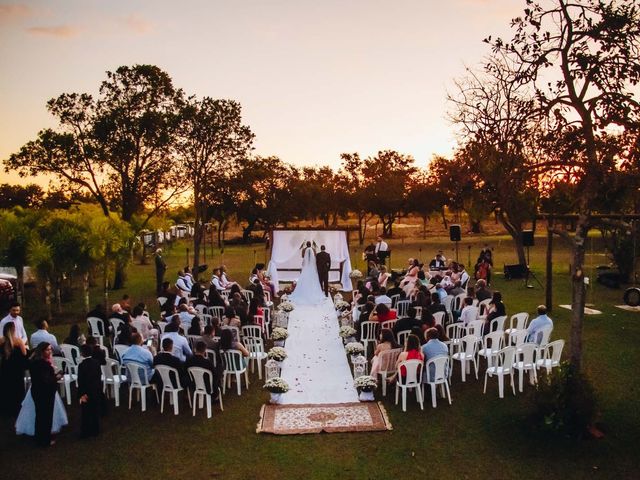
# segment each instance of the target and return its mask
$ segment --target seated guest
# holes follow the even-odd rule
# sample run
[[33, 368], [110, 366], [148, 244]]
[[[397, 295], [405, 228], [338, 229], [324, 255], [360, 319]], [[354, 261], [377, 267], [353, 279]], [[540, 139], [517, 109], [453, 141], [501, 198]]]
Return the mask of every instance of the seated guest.
[[456, 296], [465, 293], [465, 290], [461, 287], [461, 283], [459, 280], [454, 283], [453, 287], [448, 291], [449, 295]]
[[441, 324], [437, 324], [434, 328], [437, 330], [438, 334], [438, 338], [441, 342], [445, 342], [450, 341], [449, 337], [448, 337], [444, 328]]
[[158, 336], [158, 330], [154, 328], [149, 318], [144, 314], [144, 310], [141, 305], [137, 305], [133, 310], [133, 317], [131, 324], [142, 337], [144, 341], [151, 338], [157, 342]]
[[420, 264], [418, 259], [410, 258], [408, 260], [408, 270], [400, 284], [400, 288], [404, 290], [406, 296], [408, 296], [414, 288], [416, 282], [418, 278], [418, 273], [420, 270]]
[[445, 260], [442, 254], [438, 253], [430, 262], [429, 265], [429, 269], [432, 271], [440, 270], [444, 270], [446, 267]]
[[119, 302], [122, 309], [127, 312], [131, 312], [132, 309], [131, 305], [131, 301], [129, 295], [125, 294]]
[[116, 344], [128, 345], [132, 345], [132, 335], [134, 328], [131, 323], [131, 318], [128, 313], [124, 313], [125, 318], [124, 323], [120, 325], [119, 333], [116, 339]]
[[373, 301], [368, 301], [361, 309], [359, 315], [356, 320], [354, 316], [354, 327], [357, 332], [357, 336], [359, 339], [360, 333], [361, 323], [365, 321], [369, 321], [372, 313], [375, 309], [375, 305]]
[[390, 274], [387, 272], [387, 268], [383, 265], [382, 264], [379, 268], [379, 273], [377, 281], [380, 288], [385, 288], [386, 290], [388, 279], [390, 278]]
[[371, 292], [366, 286], [364, 282], [360, 281], [358, 283], [358, 289], [357, 287], [358, 292], [355, 299], [354, 299], [356, 303], [360, 305], [364, 305], [367, 301], [368, 296], [372, 293]]
[[392, 310], [385, 304], [382, 303], [375, 306], [374, 311], [370, 314], [369, 319], [371, 321], [375, 321], [382, 322], [395, 319], [398, 317], [396, 311]]
[[460, 316], [459, 321], [464, 323], [465, 327], [471, 322], [476, 320], [478, 315], [478, 307], [473, 304], [473, 299], [470, 297], [466, 297], [464, 300], [464, 306], [461, 312]]
[[437, 293], [439, 296], [439, 301], [441, 304], [444, 300], [448, 295], [448, 294], [445, 289], [441, 283], [437, 283], [435, 287], [436, 289], [434, 293]]
[[188, 335], [195, 335], [200, 336], [202, 333], [201, 322], [200, 318], [196, 315], [197, 316], [194, 316], [190, 326], [187, 332]]
[[204, 291], [201, 291], [197, 293], [196, 297], [197, 297], [193, 304], [194, 306], [195, 307], [200, 305], [205, 306], [209, 306], [209, 305], [205, 298], [205, 294]]
[[439, 312], [446, 312], [446, 308], [445, 307], [441, 302], [441, 298], [440, 294], [436, 291], [431, 294], [431, 304], [427, 308], [428, 311], [432, 314]]
[[[136, 332], [131, 335], [132, 344], [124, 353], [121, 358], [123, 366], [133, 362], [140, 364], [144, 366], [147, 380], [150, 381], [154, 373], [153, 366], [153, 356], [150, 351], [142, 346], [142, 336]], [[127, 376], [129, 373], [127, 370]]]
[[485, 323], [483, 326], [483, 335], [490, 333], [490, 322], [496, 318], [503, 316], [506, 316], [506, 308], [502, 300], [502, 294], [498, 291], [494, 291], [492, 299], [489, 304], [485, 321]]
[[112, 310], [110, 316], [109, 314], [109, 318], [116, 318], [123, 321], [127, 320], [128, 315], [127, 313], [122, 307], [119, 303], [117, 303], [112, 305]]
[[212, 285], [209, 290], [209, 296], [208, 298], [209, 306], [225, 307], [227, 306], [226, 302], [216, 287]]
[[476, 282], [475, 289], [475, 298], [480, 302], [487, 299], [492, 298], [492, 294], [490, 290], [487, 289], [487, 285], [485, 280], [481, 279]]
[[94, 308], [94, 309], [88, 312], [86, 316], [87, 318], [92, 317], [99, 318], [104, 321], [107, 321], [107, 317], [105, 307], [101, 304], [97, 304]]
[[393, 287], [387, 290], [387, 294], [389, 297], [393, 297], [395, 295], [400, 295], [399, 299], [402, 300], [406, 298], [406, 295], [404, 291], [400, 286], [400, 281], [395, 281]]
[[249, 305], [248, 318], [252, 323], [255, 315], [264, 315], [264, 296], [254, 296], [251, 300]]
[[214, 268], [212, 273], [212, 277], [210, 283], [211, 287], [213, 287], [219, 292], [225, 291], [225, 287], [222, 285], [220, 277], [220, 269], [218, 268]]
[[70, 328], [69, 335], [64, 339], [63, 343], [79, 347], [86, 342], [85, 336], [81, 333], [79, 325], [73, 324]]
[[236, 314], [240, 319], [241, 325], [245, 325], [249, 324], [248, 311], [248, 306], [244, 298], [241, 293], [237, 292], [232, 295], [230, 302], [230, 306], [234, 307]]
[[[421, 350], [421, 346], [419, 338], [415, 335], [411, 334], [412, 335], [408, 335], [404, 349], [404, 351], [400, 353], [396, 363], [396, 372], [398, 366], [403, 362], [407, 360], [417, 360], [424, 361], [424, 357]], [[403, 378], [407, 376], [406, 369], [403, 365], [399, 373]], [[397, 374], [390, 378], [391, 382], [395, 381]]]
[[379, 295], [375, 297], [375, 304], [384, 304], [388, 306], [390, 309], [392, 303], [391, 299], [386, 293], [386, 289], [382, 286], [379, 290]]
[[377, 379], [378, 374], [380, 366], [380, 359], [379, 355], [384, 352], [392, 349], [399, 348], [399, 346], [396, 341], [393, 331], [389, 329], [382, 329], [379, 336], [379, 342], [374, 352], [374, 355], [371, 361], [371, 371], [370, 375]]
[[538, 305], [537, 310], [538, 316], [530, 323], [527, 329], [527, 334], [526, 341], [536, 343], [540, 345], [542, 338], [542, 329], [550, 326], [553, 330], [553, 322], [547, 315], [547, 311], [546, 306], [542, 305]]
[[[438, 330], [435, 328], [431, 328], [426, 331], [424, 336], [427, 341], [422, 347], [422, 352], [424, 356], [425, 363], [434, 358], [443, 356], [448, 357], [449, 355], [449, 351], [446, 344], [439, 340]], [[429, 373], [432, 379], [435, 374], [435, 366], [431, 364]], [[423, 383], [426, 383], [427, 379], [427, 375], [423, 375]]]
[[426, 274], [423, 270], [419, 270], [417, 274], [417, 280], [415, 284], [416, 288], [420, 286], [428, 286], [429, 284]]
[[178, 314], [180, 318], [181, 323], [187, 331], [190, 328], [192, 320], [195, 316], [194, 314], [189, 312], [188, 305], [184, 304], [180, 304], [178, 308]]
[[[167, 337], [162, 339], [162, 352], [158, 353], [153, 360], [154, 367], [161, 365], [175, 368], [178, 372], [178, 376], [182, 387], [187, 386], [187, 380], [185, 366], [184, 362], [182, 361], [172, 353], [175, 350], [172, 338]], [[162, 380], [156, 368], [156, 371], [154, 377], [154, 383], [162, 386]], [[172, 384], [173, 388], [178, 386], [176, 380], [172, 374], [171, 376]]]
[[207, 349], [214, 350], [218, 350], [219, 346], [218, 345], [218, 340], [214, 339], [215, 333], [215, 329], [213, 324], [211, 325], [207, 325], [204, 329], [200, 341], [204, 342]]
[[371, 278], [372, 279], [377, 279], [379, 275], [379, 271], [376, 263], [373, 259], [368, 262], [367, 269], [367, 277]]
[[167, 338], [172, 339], [173, 349], [172, 354], [182, 362], [187, 361], [185, 360], [193, 354], [186, 338], [182, 336], [178, 333], [179, 329], [179, 317], [177, 321], [173, 321], [165, 327], [165, 332], [161, 340], [163, 341]]
[[405, 317], [400, 319], [394, 324], [393, 328], [393, 332], [396, 336], [399, 332], [407, 330], [411, 330], [415, 327], [421, 327], [422, 323], [420, 320], [410, 317]]
[[424, 345], [426, 342], [422, 328], [419, 326], [415, 326], [410, 329], [411, 335], [415, 335], [419, 340], [421, 345]]
[[31, 335], [30, 342], [32, 349], [35, 349], [39, 343], [46, 342], [50, 344], [53, 350], [53, 355], [60, 355], [61, 351], [56, 338], [53, 334], [49, 333], [48, 321], [44, 318], [42, 318], [36, 322], [37, 330]]
[[219, 344], [221, 351], [231, 350], [232, 349], [240, 351], [245, 359], [245, 366], [246, 364], [246, 358], [250, 356], [250, 353], [243, 344], [239, 341], [234, 340], [232, 331], [229, 329], [223, 329], [221, 333]]
[[[217, 362], [217, 368], [214, 368], [213, 364], [206, 356], [207, 345], [202, 341], [198, 341], [195, 346], [194, 355], [188, 359], [184, 366], [187, 371], [191, 367], [196, 367], [203, 368], [212, 373], [213, 389], [205, 378], [205, 384], [207, 393], [212, 394], [213, 398], [217, 400], [219, 389], [221, 383], [223, 370], [221, 366], [223, 362]], [[195, 385], [190, 375], [188, 376], [189, 384], [192, 389], [195, 389]]]
[[225, 317], [223, 320], [224, 325], [233, 327], [240, 328], [242, 324], [241, 318], [237, 315], [236, 310], [233, 306], [228, 306], [225, 311]]
[[179, 270], [177, 276], [178, 277], [175, 284], [176, 288], [177, 288], [178, 296], [184, 298], [188, 298], [190, 294], [191, 290], [191, 284], [188, 277], [186, 275], [184, 270]]
[[220, 338], [221, 329], [223, 328], [223, 324], [221, 319], [216, 317], [213, 317], [211, 322], [211, 326], [213, 329], [213, 333], [212, 331], [213, 336]]
[[223, 288], [226, 289], [230, 289], [235, 283], [237, 286], [237, 282], [233, 281], [228, 277], [227, 270], [225, 265], [221, 265], [219, 268], [219, 274], [220, 282]]

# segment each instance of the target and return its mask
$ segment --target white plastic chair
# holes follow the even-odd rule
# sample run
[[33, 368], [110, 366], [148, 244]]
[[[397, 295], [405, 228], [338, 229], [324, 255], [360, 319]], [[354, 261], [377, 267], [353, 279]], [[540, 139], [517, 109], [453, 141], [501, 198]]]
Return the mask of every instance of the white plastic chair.
[[208, 309], [207, 313], [213, 317], [215, 317], [221, 320], [224, 316], [225, 310], [225, 308], [220, 306], [209, 306]]
[[487, 314], [487, 310], [491, 301], [491, 298], [483, 300], [482, 301], [478, 303], [478, 307], [477, 316], [478, 319], [482, 319], [486, 318]]
[[203, 314], [207, 312], [208, 306], [203, 304], [197, 304], [199, 305], [195, 305], [194, 308], [198, 313], [199, 314]]
[[484, 320], [475, 320], [468, 323], [466, 329], [467, 335], [473, 335], [478, 343], [482, 343], [482, 333], [484, 325]]
[[498, 352], [496, 356], [496, 361], [494, 365], [488, 368], [485, 373], [484, 392], [486, 395], [487, 380], [489, 376], [498, 376], [499, 394], [499, 398], [504, 398], [504, 378], [506, 375], [510, 375], [510, 381], [513, 393], [515, 396], [515, 389], [513, 375], [515, 355], [515, 347], [511, 346], [510, 347], [506, 347]]
[[235, 377], [237, 385], [237, 394], [241, 396], [241, 384], [242, 374], [244, 374], [246, 387], [248, 390], [249, 384], [248, 372], [244, 363], [242, 354], [239, 350], [231, 349], [222, 352], [222, 355], [224, 364], [223, 379], [223, 394], [226, 393], [227, 379], [228, 377], [229, 387], [231, 387], [231, 383], [232, 377]]
[[195, 349], [196, 343], [201, 340], [201, 336], [199, 335], [187, 335], [187, 339], [189, 343], [189, 345], [192, 351], [196, 350]]
[[[527, 325], [529, 317], [529, 314], [526, 312], [521, 312], [510, 316], [509, 328], [504, 331], [508, 339], [517, 331], [526, 330]], [[515, 320], [515, 325], [513, 324]]]
[[407, 337], [411, 334], [411, 330], [402, 330], [404, 331], [399, 331], [397, 334], [397, 342], [400, 346], [404, 348], [404, 346], [406, 343]]
[[489, 332], [502, 331], [504, 336], [504, 325], [507, 318], [507, 316], [501, 316], [494, 318], [490, 323]]
[[397, 319], [391, 319], [393, 320], [389, 320], [382, 322], [381, 321], [380, 327], [381, 325], [381, 329], [388, 329], [393, 330], [394, 327], [397, 322]]
[[452, 309], [456, 311], [461, 311], [464, 300], [467, 296], [467, 294], [465, 293], [461, 293], [454, 297], [453, 305]]
[[[194, 395], [192, 401], [192, 415], [195, 416], [196, 412], [196, 407], [203, 408], [203, 404], [206, 400], [207, 414], [207, 418], [211, 418], [212, 414], [212, 406], [211, 408], [212, 395], [209, 391], [213, 392], [213, 376], [209, 370], [199, 367], [189, 367], [188, 372], [194, 384]], [[223, 412], [222, 394], [219, 387], [218, 390], [218, 397], [221, 410]], [[209, 387], [207, 390], [207, 384]]]
[[535, 356], [538, 346], [534, 343], [525, 343], [518, 346], [516, 350], [514, 367], [519, 373], [519, 391], [523, 393], [523, 377], [525, 371], [529, 371], [530, 380], [537, 384], [536, 363]]
[[400, 294], [395, 294], [390, 297], [391, 299], [391, 308], [394, 309], [396, 308], [397, 304], [400, 300]]
[[438, 384], [441, 388], [441, 394], [444, 398], [445, 391], [450, 405], [451, 403], [451, 399], [448, 381], [448, 373], [450, 360], [448, 356], [441, 356], [430, 359], [426, 362], [425, 369], [423, 376], [424, 381], [423, 385], [427, 384], [431, 386], [432, 407], [436, 408], [437, 404], [436, 397], [436, 390]]
[[493, 366], [493, 361], [497, 354], [504, 346], [504, 332], [501, 330], [487, 334], [482, 340], [482, 348], [479, 350], [478, 355], [480, 357], [484, 357], [487, 361], [487, 367]]
[[438, 325], [438, 324], [444, 327], [444, 320], [446, 313], [447, 312], [435, 312], [433, 315], [434, 320], [436, 325]]
[[67, 401], [67, 405], [71, 405], [71, 383], [75, 381], [77, 385], [77, 375], [71, 374], [68, 369], [70, 361], [65, 357], [54, 356], [52, 357], [56, 371], [61, 371], [64, 375], [57, 381], [61, 388], [61, 392], [65, 397]]
[[444, 306], [447, 313], [450, 318], [452, 317], [452, 308], [455, 297], [452, 295], [448, 295], [443, 299], [442, 303]]
[[157, 297], [157, 301], [160, 308], [162, 308], [168, 299], [167, 297], [161, 296], [159, 297]]
[[169, 322], [162, 321], [158, 321], [157, 323], [159, 330], [159, 335], [162, 336], [168, 323]]
[[203, 323], [204, 326], [213, 324], [212, 323], [212, 316], [206, 313], [202, 313], [198, 315]]
[[550, 374], [553, 368], [560, 366], [561, 357], [565, 341], [561, 339], [548, 343], [542, 350], [542, 356], [536, 360], [536, 369], [545, 368], [548, 375]]
[[127, 345], [117, 344], [118, 345], [114, 345], [113, 350], [117, 361], [118, 360], [122, 365], [123, 361], [122, 358], [124, 354], [124, 353], [131, 347]]
[[[170, 400], [173, 405], [174, 411], [174, 415], [179, 415], [179, 393], [184, 390], [181, 384], [179, 374], [177, 369], [164, 365], [156, 365], [156, 370], [160, 376], [163, 384], [161, 395], [161, 413], [163, 413], [165, 394], [166, 393], [170, 395]], [[189, 402], [191, 407], [191, 401], [189, 397]]]
[[524, 330], [516, 330], [510, 334], [508, 344], [516, 346], [516, 347], [526, 342], [527, 335], [527, 331], [523, 329]]
[[113, 392], [113, 397], [115, 400], [115, 406], [119, 408], [120, 402], [120, 388], [121, 384], [126, 383], [127, 379], [126, 375], [121, 375], [121, 366], [119, 362], [110, 358], [106, 358], [106, 362], [105, 365], [101, 365], [103, 385], [103, 392], [109, 394], [109, 390]]
[[[400, 363], [397, 368], [397, 377], [395, 395], [395, 404], [398, 405], [398, 396], [401, 389], [402, 391], [402, 408], [403, 412], [406, 412], [406, 399], [408, 390], [415, 388], [417, 400], [422, 410], [424, 409], [421, 383], [423, 364], [421, 360], [415, 359], [410, 360], [406, 360]], [[406, 371], [406, 377], [402, 378], [401, 371], [402, 367], [405, 367]]]
[[265, 338], [269, 339], [269, 333], [267, 328], [266, 327], [265, 315], [254, 315], [254, 316], [253, 320], [255, 325], [259, 326], [262, 331], [263, 333], [264, 331]]
[[217, 356], [215, 351], [211, 349], [206, 349], [206, 358], [210, 361], [211, 361], [215, 369], [217, 366]]
[[386, 397], [387, 387], [387, 379], [389, 375], [395, 372], [395, 365], [397, 362], [398, 355], [402, 352], [402, 348], [397, 348], [395, 349], [391, 349], [380, 353], [378, 361], [380, 366], [378, 369], [378, 374], [381, 378], [381, 387], [382, 395]]
[[250, 303], [253, 297], [253, 291], [249, 290], [241, 290], [241, 294], [242, 294], [247, 304], [251, 304]]
[[137, 389], [141, 402], [141, 410], [146, 412], [146, 391], [149, 387], [155, 392], [157, 401], [159, 402], [158, 392], [155, 384], [149, 383], [149, 379], [147, 377], [147, 373], [146, 366], [140, 364], [136, 362], [127, 362], [126, 367], [129, 373], [129, 409], [131, 409], [133, 396], [133, 391]]
[[420, 306], [415, 306], [414, 309], [414, 319], [416, 319], [420, 320], [422, 317], [422, 312], [423, 308]]
[[[461, 364], [461, 377], [463, 382], [466, 382], [466, 376], [467, 370], [471, 363], [473, 362], [476, 379], [478, 379], [478, 368], [476, 358], [477, 346], [478, 344], [477, 339], [478, 338], [471, 334], [470, 335], [466, 335], [460, 339], [458, 351], [451, 355], [451, 359], [454, 361], [459, 361]], [[453, 362], [451, 368], [453, 371]]]
[[262, 330], [260, 326], [258, 325], [246, 325], [241, 327], [242, 331], [242, 335], [243, 339], [245, 339], [249, 337], [256, 338], [262, 338]]
[[68, 373], [75, 377], [76, 388], [77, 386], [77, 372], [78, 374], [77, 368], [79, 364], [81, 355], [79, 348], [73, 345], [63, 343], [59, 346], [62, 353], [64, 357], [68, 360], [67, 367]]
[[98, 339], [99, 345], [104, 345], [105, 328], [103, 320], [99, 318], [95, 317], [87, 317], [87, 323], [92, 336]]
[[396, 305], [397, 315], [398, 319], [408, 317], [408, 312], [411, 302], [408, 300], [401, 300], [396, 303]]
[[365, 321], [360, 324], [360, 341], [364, 347], [364, 352], [365, 358], [368, 354], [369, 350], [369, 344], [373, 344], [374, 349], [376, 348], [379, 331], [380, 322], [370, 321]]
[[250, 353], [249, 360], [251, 367], [251, 371], [253, 374], [257, 363], [259, 379], [262, 379], [262, 362], [267, 358], [267, 354], [264, 349], [263, 339], [259, 337], [245, 337], [244, 342], [247, 348]]

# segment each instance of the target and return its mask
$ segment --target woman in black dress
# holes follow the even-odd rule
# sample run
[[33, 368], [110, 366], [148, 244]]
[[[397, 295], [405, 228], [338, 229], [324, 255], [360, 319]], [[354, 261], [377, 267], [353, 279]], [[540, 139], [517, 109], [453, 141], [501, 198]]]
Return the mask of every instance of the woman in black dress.
[[53, 351], [51, 345], [46, 342], [42, 342], [36, 348], [31, 358], [30, 368], [32, 385], [31, 392], [35, 406], [35, 437], [37, 445], [46, 447], [54, 444], [51, 433], [53, 421], [54, 403], [60, 376], [56, 374], [52, 365], [51, 360]]
[[19, 413], [21, 403], [25, 394], [24, 385], [24, 373], [28, 366], [27, 361], [27, 354], [26, 347], [21, 339], [15, 335], [15, 322], [7, 322], [3, 329], [3, 336], [0, 340], [0, 410], [3, 415], [15, 418]]

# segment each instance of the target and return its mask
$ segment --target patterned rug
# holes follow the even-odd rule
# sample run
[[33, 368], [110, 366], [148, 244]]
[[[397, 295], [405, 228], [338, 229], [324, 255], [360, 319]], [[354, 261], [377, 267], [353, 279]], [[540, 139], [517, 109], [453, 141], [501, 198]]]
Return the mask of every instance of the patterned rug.
[[361, 403], [327, 404], [321, 405], [263, 405], [260, 414], [260, 420], [257, 426], [257, 433], [270, 433], [284, 435], [328, 432], [326, 433], [345, 432], [381, 431], [393, 429], [384, 408], [379, 402], [363, 402]]

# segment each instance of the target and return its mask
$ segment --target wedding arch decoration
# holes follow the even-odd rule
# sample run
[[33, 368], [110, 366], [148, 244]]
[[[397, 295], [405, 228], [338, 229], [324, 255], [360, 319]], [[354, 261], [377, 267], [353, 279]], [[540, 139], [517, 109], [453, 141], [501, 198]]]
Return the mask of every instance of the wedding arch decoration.
[[330, 230], [318, 229], [274, 229], [271, 233], [271, 257], [268, 268], [268, 274], [277, 289], [280, 289], [279, 282], [294, 282], [300, 274], [302, 258], [300, 247], [308, 241], [317, 246], [317, 252], [321, 245], [325, 245], [327, 251], [331, 257], [331, 269], [329, 273], [329, 283], [341, 283], [343, 291], [352, 291], [352, 284], [350, 276], [351, 270], [348, 237], [348, 229], [334, 229]]

